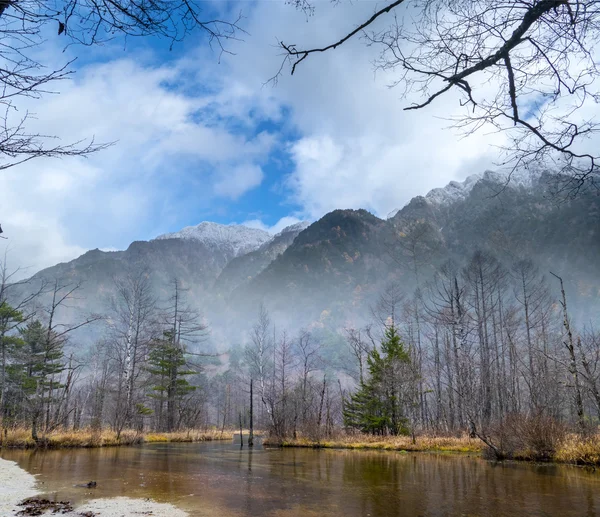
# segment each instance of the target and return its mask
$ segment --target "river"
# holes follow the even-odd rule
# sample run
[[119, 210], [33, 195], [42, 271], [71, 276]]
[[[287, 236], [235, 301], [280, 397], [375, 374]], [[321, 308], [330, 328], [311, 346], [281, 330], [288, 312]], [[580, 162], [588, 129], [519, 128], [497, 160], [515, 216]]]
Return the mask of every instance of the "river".
[[[492, 463], [476, 457], [464, 455], [336, 450], [240, 448], [229, 443], [211, 442], [196, 444], [154, 444], [135, 447], [41, 451], [4, 450], [0, 456], [15, 461], [25, 470], [36, 475], [41, 490], [78, 504], [93, 498], [123, 496], [153, 499], [160, 502], [170, 502], [194, 516], [270, 516], [277, 517], [300, 516], [386, 517], [390, 516], [600, 516], [600, 473], [568, 466], [515, 463]], [[76, 488], [74, 484], [98, 481], [95, 489]]]

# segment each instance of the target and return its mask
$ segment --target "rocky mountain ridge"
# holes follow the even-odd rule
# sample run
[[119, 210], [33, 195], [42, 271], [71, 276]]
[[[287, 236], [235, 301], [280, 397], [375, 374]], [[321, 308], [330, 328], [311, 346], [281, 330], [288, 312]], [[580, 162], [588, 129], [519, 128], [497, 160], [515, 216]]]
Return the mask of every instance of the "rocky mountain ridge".
[[479, 248], [495, 255], [508, 266], [519, 257], [530, 257], [545, 271], [551, 270], [562, 275], [568, 284], [587, 297], [582, 305], [593, 311], [600, 296], [600, 195], [582, 192], [576, 199], [556, 200], [549, 194], [548, 179], [543, 176], [507, 184], [504, 178], [490, 171], [414, 198], [393, 216], [384, 221], [365, 210], [334, 210], [312, 224], [302, 223], [286, 228], [276, 235], [242, 226], [225, 226], [207, 222], [147, 241], [134, 242], [125, 251], [109, 252], [93, 250], [70, 262], [41, 271], [31, 278], [33, 284], [59, 277], [83, 286], [76, 306], [80, 310], [103, 312], [114, 293], [114, 279], [140, 268], [147, 270], [157, 297], [167, 300], [172, 280], [177, 278], [191, 304], [203, 312], [214, 325], [214, 336], [238, 331], [231, 321], [246, 322], [255, 316], [257, 303], [264, 300], [279, 317], [306, 324], [317, 321], [324, 325], [338, 326], [368, 313], [368, 307], [389, 280], [399, 281], [410, 294], [417, 285], [424, 285], [439, 265], [451, 258], [461, 265]]
[[272, 240], [273, 236], [266, 231], [241, 225], [225, 225], [207, 221], [194, 226], [188, 226], [179, 231], [158, 236], [153, 240], [176, 239], [185, 239], [199, 241], [209, 248], [224, 250], [231, 254], [233, 258], [248, 253], [257, 249], [262, 245]]

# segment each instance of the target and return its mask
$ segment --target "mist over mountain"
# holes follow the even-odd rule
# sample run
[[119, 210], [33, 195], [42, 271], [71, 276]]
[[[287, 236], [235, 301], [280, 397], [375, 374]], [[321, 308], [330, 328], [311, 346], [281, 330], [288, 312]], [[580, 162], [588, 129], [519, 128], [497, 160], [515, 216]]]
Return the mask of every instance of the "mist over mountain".
[[397, 280], [409, 297], [417, 287], [424, 288], [438, 266], [451, 259], [462, 267], [477, 249], [493, 254], [507, 269], [519, 259], [530, 258], [546, 274], [551, 271], [563, 277], [578, 319], [585, 321], [597, 318], [600, 294], [600, 197], [597, 192], [582, 192], [572, 200], [554, 196], [552, 192], [553, 175], [542, 175], [532, 179], [507, 181], [496, 173], [488, 172], [414, 198], [386, 221], [364, 210], [334, 210], [312, 224], [298, 223], [273, 236], [264, 231], [238, 226], [225, 226], [207, 222], [145, 242], [134, 242], [125, 251], [109, 252], [93, 250], [72, 261], [40, 271], [22, 289], [33, 289], [43, 281], [50, 283], [55, 279], [82, 286], [70, 308], [59, 315], [70, 322], [83, 312], [103, 313], [115, 291], [114, 279], [143, 268], [151, 280], [154, 294], [160, 299], [167, 299], [174, 279], [185, 289], [187, 301], [204, 314], [211, 326], [213, 344], [222, 349], [243, 340], [252, 324], [258, 304], [263, 300], [281, 324], [296, 328], [313, 325], [335, 329], [348, 325], [357, 325], [369, 318], [369, 307], [387, 283]]
[[221, 272], [215, 284], [214, 289], [215, 294], [226, 296], [230, 295], [233, 290], [247, 283], [260, 273], [274, 260], [291, 245], [298, 234], [310, 226], [308, 222], [301, 222], [287, 227], [256, 249], [245, 254], [233, 258], [225, 267]]
[[516, 178], [507, 185], [505, 177], [487, 171], [481, 176], [471, 176], [461, 183], [453, 182], [443, 189], [436, 189], [425, 196], [416, 197], [389, 219], [384, 221], [363, 210], [337, 210], [326, 215], [300, 234], [289, 248], [272, 262], [264, 271], [236, 293], [235, 298], [253, 306], [261, 299], [268, 299], [283, 318], [291, 303], [294, 313], [312, 321], [327, 316], [333, 325], [349, 324], [368, 316], [368, 308], [387, 281], [400, 281], [408, 296], [418, 287], [422, 288], [441, 264], [450, 259], [462, 266], [476, 250], [488, 251], [508, 268], [519, 259], [531, 258], [545, 275], [551, 271], [563, 277], [580, 317], [584, 319], [596, 318], [600, 285], [600, 199], [596, 192], [581, 193], [574, 200], [553, 196], [553, 176], [545, 175], [529, 180]]

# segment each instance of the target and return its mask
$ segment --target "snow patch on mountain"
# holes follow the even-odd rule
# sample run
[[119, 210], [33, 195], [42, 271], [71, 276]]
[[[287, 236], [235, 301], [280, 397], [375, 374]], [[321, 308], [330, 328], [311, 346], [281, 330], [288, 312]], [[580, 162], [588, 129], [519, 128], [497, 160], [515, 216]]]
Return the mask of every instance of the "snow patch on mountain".
[[165, 239], [185, 239], [196, 240], [201, 242], [210, 248], [217, 248], [229, 251], [233, 257], [248, 253], [257, 249], [264, 244], [272, 239], [272, 236], [266, 231], [241, 225], [226, 225], [210, 222], [203, 222], [195, 226], [188, 226], [177, 232], [167, 233], [159, 236], [154, 240]]
[[487, 170], [482, 174], [475, 174], [468, 176], [463, 182], [452, 181], [442, 188], [436, 188], [430, 191], [425, 197], [430, 203], [440, 206], [448, 206], [458, 201], [464, 200], [468, 196], [475, 185], [480, 181], [485, 181], [497, 184], [502, 187], [506, 186], [531, 188], [535, 179], [539, 174], [534, 174], [528, 171], [516, 171], [509, 173]]
[[286, 227], [274, 236], [274, 238], [281, 236], [287, 233], [299, 233], [310, 226], [311, 223], [307, 221], [302, 221], [297, 223], [296, 223]]
[[425, 197], [430, 203], [442, 206], [447, 206], [461, 200], [465, 199], [469, 194], [477, 182], [482, 179], [482, 175], [476, 174], [468, 176], [463, 182], [452, 181], [442, 188], [436, 188], [427, 193]]

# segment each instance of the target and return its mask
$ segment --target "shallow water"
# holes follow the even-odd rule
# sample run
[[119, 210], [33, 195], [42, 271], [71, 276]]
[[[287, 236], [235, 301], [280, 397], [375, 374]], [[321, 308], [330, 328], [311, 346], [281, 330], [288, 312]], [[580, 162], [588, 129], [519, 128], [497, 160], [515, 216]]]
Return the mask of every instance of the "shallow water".
[[[588, 516], [600, 515], [600, 474], [575, 467], [513, 463], [495, 464], [478, 458], [459, 455], [407, 454], [395, 452], [295, 449], [256, 449], [252, 451], [229, 444], [215, 442], [198, 444], [155, 444], [133, 447], [44, 451], [3, 451], [0, 456], [15, 461], [28, 472], [36, 475], [42, 489], [78, 504], [92, 498], [117, 496], [148, 497], [161, 502], [170, 502], [196, 516], [342, 516], [346, 517], [431, 516], [513, 516], [517, 515]], [[76, 488], [72, 485], [97, 480], [97, 489]]]

